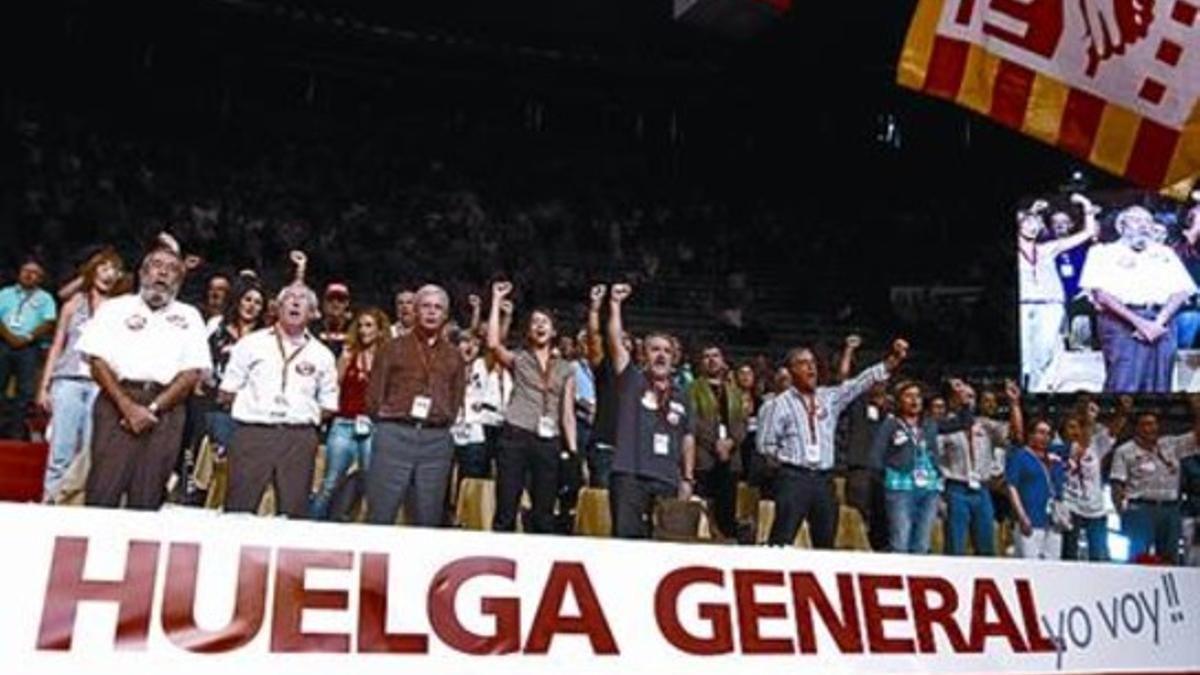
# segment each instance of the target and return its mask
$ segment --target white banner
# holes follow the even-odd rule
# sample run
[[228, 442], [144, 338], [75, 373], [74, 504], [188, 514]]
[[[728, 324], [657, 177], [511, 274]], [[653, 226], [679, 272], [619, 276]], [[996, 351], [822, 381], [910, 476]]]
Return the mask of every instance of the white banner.
[[689, 673], [901, 672], [1198, 672], [1200, 662], [1200, 570], [710, 546], [294, 522], [189, 510], [142, 513], [0, 504], [5, 544], [0, 612], [0, 655], [10, 673], [169, 673], [173, 675], [243, 673], [510, 673]]

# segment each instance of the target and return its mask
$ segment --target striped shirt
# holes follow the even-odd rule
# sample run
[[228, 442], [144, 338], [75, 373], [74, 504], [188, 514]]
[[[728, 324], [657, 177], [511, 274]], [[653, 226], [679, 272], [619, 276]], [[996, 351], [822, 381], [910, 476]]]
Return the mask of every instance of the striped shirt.
[[781, 463], [819, 470], [833, 469], [835, 459], [835, 432], [839, 416], [852, 402], [876, 383], [887, 379], [888, 374], [884, 364], [879, 363], [861, 373], [853, 379], [836, 386], [817, 388], [812, 398], [814, 410], [807, 409], [808, 401], [793, 387], [765, 404], [759, 416], [760, 423], [757, 444], [759, 453], [777, 458]]

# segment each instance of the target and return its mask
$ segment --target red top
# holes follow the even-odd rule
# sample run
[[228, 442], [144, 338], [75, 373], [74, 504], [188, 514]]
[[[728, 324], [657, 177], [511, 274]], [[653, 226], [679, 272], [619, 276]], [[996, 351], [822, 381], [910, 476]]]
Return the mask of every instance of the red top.
[[366, 393], [369, 381], [369, 372], [360, 368], [361, 353], [351, 358], [340, 384], [338, 417], [353, 417], [366, 414]]

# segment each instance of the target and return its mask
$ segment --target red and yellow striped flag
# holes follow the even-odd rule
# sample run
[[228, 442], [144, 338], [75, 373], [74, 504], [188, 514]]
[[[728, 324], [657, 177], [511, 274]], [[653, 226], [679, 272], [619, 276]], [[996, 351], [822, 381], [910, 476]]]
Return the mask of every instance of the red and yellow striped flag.
[[900, 85], [951, 101], [1061, 149], [1145, 187], [1182, 189], [1200, 177], [1200, 0], [919, 0], [897, 71]]

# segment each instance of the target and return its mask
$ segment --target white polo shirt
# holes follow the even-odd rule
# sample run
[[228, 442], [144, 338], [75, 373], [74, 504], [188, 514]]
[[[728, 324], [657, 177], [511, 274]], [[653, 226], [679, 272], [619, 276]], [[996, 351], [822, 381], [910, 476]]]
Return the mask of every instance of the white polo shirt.
[[212, 365], [203, 318], [193, 306], [174, 301], [156, 311], [150, 308], [139, 294], [129, 294], [105, 301], [84, 328], [78, 344], [79, 351], [88, 356], [103, 359], [121, 381], [147, 381], [167, 385], [182, 371], [193, 370], [210, 371]]
[[1182, 290], [1193, 294], [1197, 292], [1197, 286], [1175, 252], [1165, 245], [1150, 242], [1143, 251], [1137, 252], [1119, 241], [1109, 243], [1097, 245], [1091, 248], [1081, 276], [1080, 287], [1087, 290], [1099, 289], [1108, 293], [1127, 305], [1148, 305], [1165, 304], [1171, 295]]
[[319, 425], [323, 411], [337, 411], [339, 391], [335, 357], [327, 347], [309, 333], [305, 332], [305, 342], [299, 346], [276, 333], [276, 328], [267, 328], [249, 334], [236, 343], [232, 351], [220, 385], [220, 391], [235, 394], [231, 416], [240, 423], [259, 424]]

